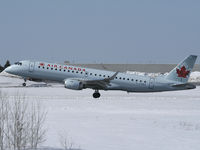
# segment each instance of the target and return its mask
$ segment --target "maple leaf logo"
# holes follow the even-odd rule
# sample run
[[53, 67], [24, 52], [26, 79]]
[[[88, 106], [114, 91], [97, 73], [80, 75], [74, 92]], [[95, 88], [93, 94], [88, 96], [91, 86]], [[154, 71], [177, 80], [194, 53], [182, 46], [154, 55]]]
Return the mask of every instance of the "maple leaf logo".
[[176, 71], [178, 75], [178, 77], [186, 78], [189, 73], [191, 72], [189, 71], [187, 71], [185, 66], [182, 66], [181, 69], [176, 69]]

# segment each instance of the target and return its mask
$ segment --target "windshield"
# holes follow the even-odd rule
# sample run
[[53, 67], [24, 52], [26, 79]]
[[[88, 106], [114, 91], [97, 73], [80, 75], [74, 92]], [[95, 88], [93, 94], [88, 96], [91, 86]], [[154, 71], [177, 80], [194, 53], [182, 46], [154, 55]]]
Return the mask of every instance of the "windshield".
[[17, 65], [22, 65], [22, 63], [20, 62], [17, 62], [13, 64]]

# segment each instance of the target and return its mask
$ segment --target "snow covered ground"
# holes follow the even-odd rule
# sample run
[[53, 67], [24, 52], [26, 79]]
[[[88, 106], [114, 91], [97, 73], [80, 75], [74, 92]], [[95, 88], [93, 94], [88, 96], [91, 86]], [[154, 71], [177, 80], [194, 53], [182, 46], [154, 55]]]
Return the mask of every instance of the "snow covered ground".
[[48, 130], [47, 135], [47, 139], [43, 146], [48, 147], [51, 147], [44, 150], [57, 150], [62, 147], [60, 143], [60, 135], [69, 139], [69, 143], [73, 143], [73, 147], [85, 150], [160, 150], [200, 150], [200, 86], [193, 90], [169, 92], [151, 93], [135, 93], [127, 94], [126, 92], [114, 91], [101, 91], [102, 97], [97, 100], [92, 98], [92, 90], [75, 91], [66, 89], [62, 85], [56, 84], [52, 84], [52, 86], [45, 86], [45, 83], [37, 83], [28, 81], [28, 87], [21, 87], [22, 80], [16, 78], [0, 75], [0, 90], [7, 93], [10, 96], [14, 96], [16, 93], [25, 94], [30, 101], [36, 100], [40, 100], [43, 108], [48, 111], [47, 119], [45, 125]]
[[[189, 82], [200, 83], [200, 72], [196, 71], [195, 72], [191, 72], [190, 79], [189, 77]], [[145, 75], [151, 76], [155, 77], [161, 75], [166, 75], [169, 73], [160, 74], [162, 73], [151, 73], [139, 72], [127, 71], [128, 74]]]

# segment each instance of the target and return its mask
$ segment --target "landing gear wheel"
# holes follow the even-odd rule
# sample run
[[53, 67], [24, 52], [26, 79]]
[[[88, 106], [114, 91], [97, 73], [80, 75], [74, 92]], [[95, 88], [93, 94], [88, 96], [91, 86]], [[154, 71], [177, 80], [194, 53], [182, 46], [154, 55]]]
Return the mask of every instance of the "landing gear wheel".
[[25, 88], [26, 84], [27, 79], [25, 77], [24, 79], [24, 83], [22, 84]]
[[94, 94], [93, 92], [93, 98], [99, 98], [101, 96], [98, 90], [95, 90]]

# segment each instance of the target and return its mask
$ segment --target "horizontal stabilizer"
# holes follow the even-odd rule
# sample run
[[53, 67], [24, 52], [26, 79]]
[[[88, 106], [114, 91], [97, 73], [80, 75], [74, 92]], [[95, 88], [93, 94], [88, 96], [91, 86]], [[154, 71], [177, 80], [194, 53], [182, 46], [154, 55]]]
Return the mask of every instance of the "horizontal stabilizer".
[[193, 89], [197, 87], [195, 85], [190, 83], [185, 83], [187, 84], [175, 84], [171, 86], [174, 87], [182, 87], [188, 89]]

